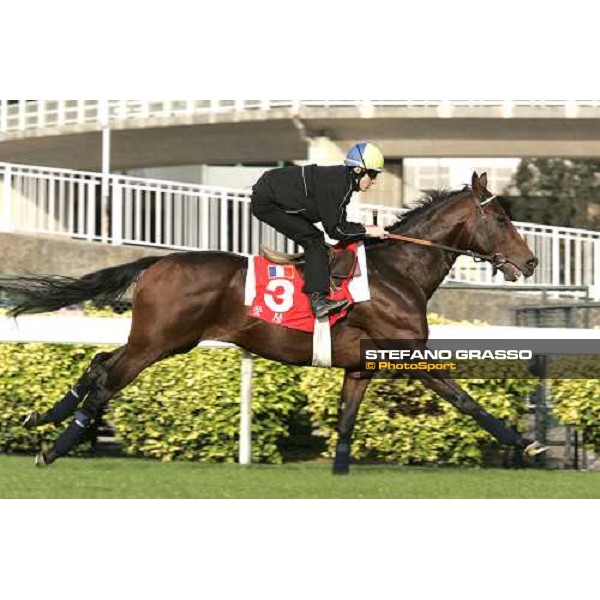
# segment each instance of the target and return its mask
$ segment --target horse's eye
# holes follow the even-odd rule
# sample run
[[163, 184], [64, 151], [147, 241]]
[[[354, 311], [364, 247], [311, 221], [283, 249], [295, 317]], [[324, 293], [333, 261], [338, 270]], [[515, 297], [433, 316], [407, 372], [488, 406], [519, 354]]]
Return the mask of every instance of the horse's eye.
[[497, 219], [498, 223], [503, 224], [507, 222], [508, 221], [508, 217], [505, 215], [500, 214], [500, 215], [497, 216]]

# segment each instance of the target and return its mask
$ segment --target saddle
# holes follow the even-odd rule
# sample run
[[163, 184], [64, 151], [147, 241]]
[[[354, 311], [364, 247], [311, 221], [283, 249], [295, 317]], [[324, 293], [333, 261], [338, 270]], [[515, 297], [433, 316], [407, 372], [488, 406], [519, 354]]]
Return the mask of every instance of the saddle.
[[[335, 287], [337, 287], [341, 281], [347, 279], [352, 276], [359, 276], [360, 272], [357, 255], [350, 250], [343, 248], [337, 249], [331, 246], [328, 247], [330, 277]], [[304, 275], [305, 253], [288, 254], [271, 249], [261, 244], [260, 249], [260, 255], [272, 263], [282, 265], [292, 265], [298, 268], [301, 274]]]

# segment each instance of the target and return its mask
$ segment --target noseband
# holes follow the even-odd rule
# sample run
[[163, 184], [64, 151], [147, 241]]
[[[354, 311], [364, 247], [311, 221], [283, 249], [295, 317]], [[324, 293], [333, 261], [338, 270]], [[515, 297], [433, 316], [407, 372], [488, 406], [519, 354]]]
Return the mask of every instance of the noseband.
[[[488, 216], [485, 212], [483, 207], [498, 197], [493, 195], [485, 199], [484, 200], [483, 193], [479, 198], [473, 194], [472, 195], [480, 214], [484, 227], [488, 244], [488, 248], [492, 246], [491, 239], [491, 235], [488, 222]], [[508, 262], [507, 258], [503, 255], [499, 253], [489, 255], [473, 256], [474, 262], [480, 262], [487, 261], [491, 263], [493, 268], [492, 275], [494, 276], [501, 267]]]

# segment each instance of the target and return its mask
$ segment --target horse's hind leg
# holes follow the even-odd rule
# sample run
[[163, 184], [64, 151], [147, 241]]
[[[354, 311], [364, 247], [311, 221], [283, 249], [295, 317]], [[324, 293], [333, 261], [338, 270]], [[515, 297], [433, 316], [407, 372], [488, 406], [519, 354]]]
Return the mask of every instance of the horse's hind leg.
[[42, 414], [34, 410], [29, 413], [25, 418], [22, 424], [25, 428], [30, 429], [50, 423], [59, 424], [74, 413], [78, 406], [83, 400], [92, 387], [100, 372], [98, 365], [107, 360], [117, 352], [122, 351], [122, 347], [112, 352], [101, 352], [95, 355], [89, 366], [83, 374], [69, 390], [64, 397], [54, 404], [49, 410]]
[[134, 348], [128, 345], [105, 362], [98, 364], [95, 368], [96, 372], [92, 386], [79, 408], [75, 410], [74, 418], [67, 428], [59, 437], [50, 451], [46, 453], [42, 452], [36, 456], [36, 465], [43, 465], [52, 463], [58, 458], [65, 455], [73, 448], [85, 439], [99, 414], [113, 395], [133, 380], [142, 370], [164, 357], [164, 354], [138, 347]]

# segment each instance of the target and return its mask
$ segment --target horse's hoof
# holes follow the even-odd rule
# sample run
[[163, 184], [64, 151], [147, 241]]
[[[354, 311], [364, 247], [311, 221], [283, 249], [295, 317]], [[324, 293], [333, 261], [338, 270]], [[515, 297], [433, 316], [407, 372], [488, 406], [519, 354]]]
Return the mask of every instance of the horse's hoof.
[[38, 426], [40, 418], [40, 414], [35, 410], [27, 414], [22, 422], [22, 426], [27, 429], [32, 429]]
[[349, 473], [349, 465], [347, 464], [335, 464], [334, 462], [333, 471], [333, 475], [348, 475]]
[[527, 445], [523, 450], [524, 454], [529, 457], [534, 457], [548, 450], [548, 447], [543, 445], [537, 441], [533, 441], [533, 442]]
[[41, 451], [35, 457], [34, 463], [36, 467], [44, 467], [49, 465], [50, 463], [47, 456], [45, 452]]

